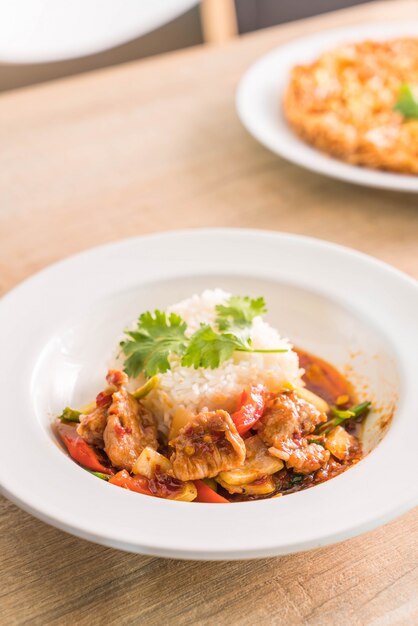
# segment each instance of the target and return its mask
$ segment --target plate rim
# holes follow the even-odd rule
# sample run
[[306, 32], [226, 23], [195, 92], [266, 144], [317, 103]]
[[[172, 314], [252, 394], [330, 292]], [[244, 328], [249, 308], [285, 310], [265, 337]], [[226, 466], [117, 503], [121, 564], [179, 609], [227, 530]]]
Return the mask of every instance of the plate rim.
[[[367, 23], [361, 22], [357, 24], [326, 29], [293, 38], [274, 48], [256, 59], [242, 74], [235, 92], [235, 106], [238, 117], [246, 130], [254, 139], [273, 153], [293, 164], [305, 169], [329, 178], [362, 186], [408, 193], [418, 193], [418, 176], [387, 171], [350, 164], [325, 153], [303, 141], [294, 133], [283, 114], [282, 101], [284, 87], [280, 85], [280, 79], [274, 80], [275, 73], [270, 72], [271, 77], [262, 80], [265, 89], [271, 88], [276, 92], [278, 108], [277, 121], [283, 119], [283, 125], [297, 147], [302, 153], [302, 158], [294, 153], [288, 139], [279, 126], [273, 130], [274, 120], [269, 128], [269, 132], [260, 130], [256, 117], [259, 113], [256, 106], [248, 105], [250, 93], [254, 94], [253, 83], [259, 80], [260, 70], [271, 64], [274, 70], [278, 65], [278, 61], [289, 52], [294, 54], [305, 44], [309, 49], [309, 44], [313, 42], [326, 50], [343, 43], [345, 39], [360, 40], [372, 31], [371, 37], [380, 38], [378, 31], [388, 31], [387, 35], [380, 35], [382, 40], [413, 30], [418, 38], [418, 20], [404, 21], [393, 22], [377, 22]], [[323, 46], [322, 39], [328, 40], [336, 37], [337, 41]], [[286, 66], [285, 75], [287, 84], [289, 74]], [[316, 57], [322, 52], [316, 51], [312, 58]], [[292, 65], [302, 61], [295, 60]], [[266, 113], [265, 120], [270, 117]]]

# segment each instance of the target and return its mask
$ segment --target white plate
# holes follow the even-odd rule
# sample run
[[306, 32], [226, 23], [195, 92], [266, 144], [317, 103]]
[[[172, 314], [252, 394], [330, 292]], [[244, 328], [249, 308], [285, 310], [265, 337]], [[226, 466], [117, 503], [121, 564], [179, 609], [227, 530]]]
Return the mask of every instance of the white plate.
[[312, 62], [322, 53], [341, 44], [368, 39], [384, 40], [394, 37], [407, 35], [418, 36], [418, 22], [412, 21], [408, 23], [395, 23], [369, 24], [320, 32], [313, 35], [301, 38], [279, 47], [257, 61], [244, 75], [239, 85], [236, 98], [236, 104], [239, 117], [246, 128], [258, 141], [275, 153], [296, 164], [319, 173], [339, 179], [363, 185], [402, 191], [418, 192], [418, 176], [390, 173], [348, 164], [327, 155], [306, 144], [294, 134], [283, 114], [281, 103], [294, 65]]
[[[6, 295], [0, 303], [0, 384], [1, 396], [0, 483], [7, 497], [39, 518], [73, 534], [113, 547], [147, 554], [194, 559], [237, 559], [289, 553], [328, 544], [373, 528], [406, 511], [417, 502], [416, 443], [418, 437], [416, 367], [418, 288], [414, 281], [399, 272], [365, 255], [325, 242], [293, 235], [254, 231], [217, 229], [175, 232], [132, 239], [97, 248], [65, 260], [37, 274]], [[61, 450], [51, 431], [51, 420], [64, 406], [85, 403], [101, 388], [107, 365], [124, 326], [142, 310], [163, 306], [204, 288], [218, 286], [243, 294], [265, 295], [269, 306], [269, 318], [286, 336], [341, 367], [350, 362], [355, 375], [368, 385], [367, 395], [379, 406], [388, 408], [398, 394], [400, 399], [392, 425], [380, 444], [360, 463], [342, 475], [316, 487], [280, 498], [221, 506], [170, 501], [144, 496], [107, 484], [80, 468]], [[368, 440], [373, 446], [379, 435], [371, 419]]]

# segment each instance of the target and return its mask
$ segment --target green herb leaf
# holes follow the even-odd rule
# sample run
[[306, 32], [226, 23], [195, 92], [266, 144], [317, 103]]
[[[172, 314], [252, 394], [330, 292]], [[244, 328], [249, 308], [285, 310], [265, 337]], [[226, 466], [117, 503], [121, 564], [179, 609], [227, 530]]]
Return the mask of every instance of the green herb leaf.
[[171, 313], [167, 318], [166, 313], [156, 310], [154, 315], [150, 312], [143, 313], [139, 318], [136, 331], [124, 331], [129, 338], [121, 343], [122, 351], [127, 357], [124, 368], [128, 376], [135, 377], [142, 372], [151, 377], [159, 372], [164, 373], [170, 368], [168, 357], [169, 353], [175, 353], [181, 356], [185, 352], [187, 341], [185, 336], [186, 324], [178, 314]]
[[399, 92], [397, 101], [394, 107], [394, 109], [402, 114], [405, 118], [410, 119], [418, 119], [418, 100], [411, 85], [405, 83], [400, 86]]
[[73, 409], [69, 407], [66, 407], [58, 418], [62, 421], [64, 421], [79, 422], [79, 418], [82, 413], [80, 411]]
[[223, 362], [231, 357], [234, 352], [267, 353], [276, 353], [287, 352], [287, 349], [273, 349], [269, 350], [259, 349], [253, 349], [245, 337], [228, 332], [224, 333], [218, 333], [210, 326], [204, 323], [190, 338], [189, 343], [182, 359], [182, 365], [186, 367], [192, 367], [197, 368], [201, 367], [215, 369]]
[[191, 336], [189, 345], [182, 359], [182, 366], [197, 368], [201, 367], [215, 369], [224, 361], [230, 358], [235, 351], [240, 348], [247, 351], [247, 346], [240, 338], [228, 333], [220, 334], [213, 330], [209, 325], [205, 324]]
[[287, 352], [287, 349], [276, 349], [268, 350], [252, 348], [250, 334], [252, 323], [256, 316], [260, 316], [266, 312], [267, 308], [263, 297], [253, 299], [247, 296], [231, 296], [227, 301], [225, 305], [216, 305], [217, 316], [215, 321], [219, 330], [228, 335], [230, 338], [235, 337], [237, 344], [236, 351], [241, 351], [263, 353], [272, 353]]
[[331, 407], [331, 412], [335, 417], [324, 424], [321, 425], [316, 431], [321, 434], [326, 434], [333, 428], [348, 420], [353, 418], [357, 418], [363, 416], [367, 414], [371, 407], [371, 402], [365, 402], [345, 410], [341, 410], [336, 407], [335, 406]]
[[237, 329], [245, 329], [250, 327], [255, 317], [264, 314], [267, 310], [264, 297], [253, 299], [247, 296], [231, 296], [227, 301], [225, 305], [217, 305], [216, 310], [217, 314], [216, 323], [220, 331], [224, 331], [231, 330], [236, 334]]
[[[263, 298], [252, 299], [248, 297], [231, 296], [225, 306], [220, 304], [217, 308], [218, 315], [216, 322], [220, 332], [218, 332], [208, 325], [203, 325], [190, 337], [185, 337], [186, 324], [181, 317], [173, 313], [167, 318], [166, 313], [156, 310], [153, 314], [146, 312], [139, 317], [137, 329], [125, 332], [129, 339], [120, 343], [126, 358], [124, 370], [129, 376], [134, 377], [143, 372], [149, 377], [155, 376], [158, 372], [165, 373], [170, 367], [168, 357], [171, 352], [182, 357], [182, 366], [193, 367], [216, 368], [236, 351], [267, 353], [287, 352], [287, 349], [252, 349], [249, 333], [254, 317], [265, 312], [266, 308]], [[145, 387], [145, 393], [151, 389]], [[136, 392], [141, 395], [143, 389]]]

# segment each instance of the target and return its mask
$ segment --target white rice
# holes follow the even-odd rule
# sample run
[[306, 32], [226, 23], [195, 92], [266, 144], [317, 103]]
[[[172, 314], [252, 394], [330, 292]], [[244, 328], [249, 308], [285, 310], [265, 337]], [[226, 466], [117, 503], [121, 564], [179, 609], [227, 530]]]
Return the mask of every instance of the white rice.
[[[174, 415], [179, 411], [193, 415], [204, 409], [212, 410], [221, 408], [231, 412], [235, 410], [243, 389], [249, 383], [265, 385], [269, 391], [279, 392], [285, 384], [301, 385], [301, 372], [298, 357], [288, 340], [281, 338], [278, 332], [260, 317], [256, 317], [253, 322], [251, 332], [252, 347], [259, 349], [287, 349], [287, 352], [271, 354], [236, 352], [216, 369], [182, 367], [179, 357], [173, 354], [169, 358], [171, 369], [165, 373], [159, 375], [159, 385], [143, 401], [159, 420], [161, 430], [165, 431], [169, 428]], [[168, 308], [166, 312], [174, 312], [180, 315], [188, 324], [187, 335], [191, 334], [198, 329], [201, 323], [207, 323], [215, 327], [216, 305], [224, 303], [231, 295], [219, 289], [205, 291], [200, 295], [195, 295]]]

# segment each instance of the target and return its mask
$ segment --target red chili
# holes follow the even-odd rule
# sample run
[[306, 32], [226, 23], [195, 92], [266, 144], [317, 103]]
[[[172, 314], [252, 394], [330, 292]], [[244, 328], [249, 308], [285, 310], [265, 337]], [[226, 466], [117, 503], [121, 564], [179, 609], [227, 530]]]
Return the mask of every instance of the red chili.
[[111, 478], [108, 482], [117, 486], [140, 493], [146, 495], [153, 496], [153, 494], [148, 487], [148, 481], [145, 477], [138, 475], [132, 476], [125, 470], [121, 470]]
[[197, 491], [197, 496], [194, 502], [209, 503], [230, 503], [228, 500], [209, 487], [206, 483], [201, 480], [195, 480], [194, 483], [196, 487]]
[[263, 414], [265, 407], [265, 395], [266, 391], [263, 385], [250, 385], [243, 390], [240, 401], [240, 408], [234, 413], [231, 416], [239, 434], [242, 435], [252, 428], [255, 423], [260, 419]]
[[183, 488], [183, 482], [167, 474], [163, 473], [159, 471], [158, 466], [157, 465], [153, 478], [148, 480], [148, 484], [149, 488], [153, 495], [162, 498], [169, 498], [177, 493], [181, 492]]
[[96, 406], [99, 407], [104, 407], [109, 406], [112, 402], [112, 394], [110, 393], [111, 394], [104, 392], [100, 392], [96, 397]]
[[91, 470], [107, 474], [114, 474], [113, 470], [107, 467], [102, 464], [98, 455], [94, 448], [87, 443], [83, 438], [78, 435], [75, 427], [59, 422], [57, 425], [57, 431], [61, 439], [65, 445], [71, 457], [82, 466]]

